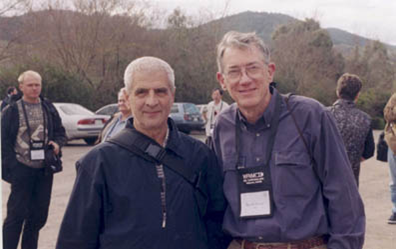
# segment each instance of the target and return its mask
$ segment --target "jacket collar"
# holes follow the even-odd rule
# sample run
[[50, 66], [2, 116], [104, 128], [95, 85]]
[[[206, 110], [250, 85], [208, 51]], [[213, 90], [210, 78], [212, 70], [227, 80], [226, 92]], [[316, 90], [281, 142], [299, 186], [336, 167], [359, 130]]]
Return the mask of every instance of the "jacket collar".
[[[169, 130], [169, 133], [166, 144], [166, 149], [173, 151], [173, 152], [182, 157], [183, 156], [183, 152], [180, 148], [180, 144], [181, 136], [179, 131], [173, 120], [169, 118], [168, 117], [167, 122]], [[126, 128], [132, 129], [137, 131], [138, 132], [134, 127], [133, 122], [134, 117], [132, 117], [127, 120]]]
[[355, 102], [351, 100], [343, 99], [339, 99], [332, 105], [335, 106], [351, 107], [355, 107]]

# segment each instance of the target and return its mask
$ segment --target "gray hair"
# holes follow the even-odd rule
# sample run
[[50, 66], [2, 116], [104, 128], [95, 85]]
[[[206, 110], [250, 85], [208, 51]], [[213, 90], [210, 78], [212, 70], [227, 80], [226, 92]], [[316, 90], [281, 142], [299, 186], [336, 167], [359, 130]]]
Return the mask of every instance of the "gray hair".
[[217, 63], [219, 72], [222, 72], [222, 61], [226, 48], [235, 48], [244, 49], [248, 48], [253, 45], [258, 48], [261, 52], [264, 58], [264, 62], [269, 65], [270, 61], [270, 52], [268, 48], [263, 41], [255, 32], [247, 33], [242, 33], [235, 31], [230, 31], [226, 33], [217, 47]]
[[42, 82], [42, 78], [40, 74], [34, 71], [30, 70], [29, 70], [27, 71], [26, 71], [19, 75], [18, 79], [18, 83], [21, 84], [23, 84], [24, 80], [25, 80], [26, 76], [30, 75], [35, 77], [40, 80], [40, 84]]
[[158, 58], [154, 57], [142, 57], [132, 61], [127, 67], [124, 74], [124, 82], [127, 90], [129, 93], [132, 89], [134, 80], [134, 75], [138, 72], [149, 72], [149, 73], [157, 71], [164, 71], [167, 75], [169, 84], [172, 91], [174, 91], [176, 87], [175, 86], [175, 78], [174, 71], [168, 63]]
[[126, 89], [126, 87], [121, 88], [118, 92], [118, 96], [123, 93]]

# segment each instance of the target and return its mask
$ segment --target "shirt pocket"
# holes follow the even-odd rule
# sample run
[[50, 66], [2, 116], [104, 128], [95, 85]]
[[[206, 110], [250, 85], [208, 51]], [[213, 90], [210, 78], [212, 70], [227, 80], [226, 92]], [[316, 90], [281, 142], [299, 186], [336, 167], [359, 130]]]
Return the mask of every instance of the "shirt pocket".
[[275, 184], [274, 187], [274, 191], [275, 195], [281, 194], [281, 195], [286, 197], [290, 196], [294, 196], [297, 198], [304, 198], [312, 195], [316, 191], [317, 187], [317, 181], [311, 161], [307, 151], [284, 151], [280, 152], [275, 152], [275, 169], [274, 176], [273, 180]]
[[236, 171], [236, 166], [237, 160], [236, 155], [232, 155], [226, 155], [222, 157], [223, 166], [223, 170], [224, 176], [226, 172], [232, 171]]

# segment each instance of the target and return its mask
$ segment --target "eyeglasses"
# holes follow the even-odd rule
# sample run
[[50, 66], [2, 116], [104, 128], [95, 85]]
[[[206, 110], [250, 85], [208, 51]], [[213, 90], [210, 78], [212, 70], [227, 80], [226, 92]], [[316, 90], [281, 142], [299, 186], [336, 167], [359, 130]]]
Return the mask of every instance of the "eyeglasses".
[[236, 82], [240, 80], [243, 74], [242, 71], [244, 70], [247, 76], [251, 78], [257, 78], [261, 77], [263, 68], [264, 65], [258, 64], [254, 64], [241, 68], [233, 68], [226, 72], [226, 78], [231, 82]]

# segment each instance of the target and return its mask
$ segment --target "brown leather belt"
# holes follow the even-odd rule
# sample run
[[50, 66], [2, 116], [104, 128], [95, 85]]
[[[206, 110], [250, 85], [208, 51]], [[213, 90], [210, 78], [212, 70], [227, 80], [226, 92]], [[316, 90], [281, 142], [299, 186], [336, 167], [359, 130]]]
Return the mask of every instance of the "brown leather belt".
[[253, 242], [243, 239], [234, 239], [239, 243], [240, 243], [242, 249], [307, 249], [316, 247], [324, 245], [326, 245], [326, 241], [324, 237], [322, 236], [316, 236], [318, 237], [314, 237], [304, 240], [296, 241], [292, 242], [280, 243], [271, 243], [257, 242]]

